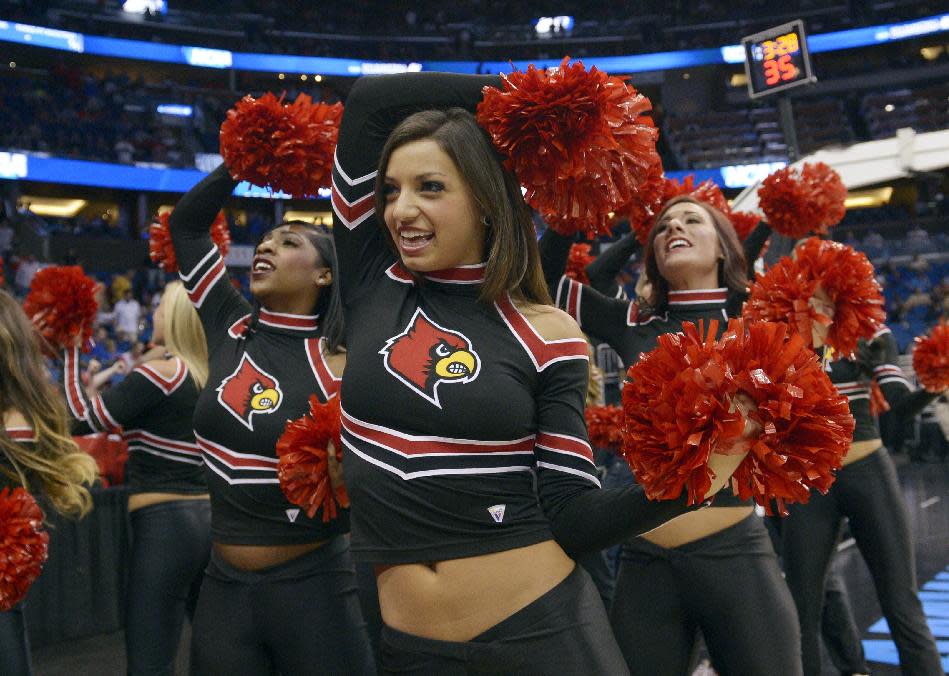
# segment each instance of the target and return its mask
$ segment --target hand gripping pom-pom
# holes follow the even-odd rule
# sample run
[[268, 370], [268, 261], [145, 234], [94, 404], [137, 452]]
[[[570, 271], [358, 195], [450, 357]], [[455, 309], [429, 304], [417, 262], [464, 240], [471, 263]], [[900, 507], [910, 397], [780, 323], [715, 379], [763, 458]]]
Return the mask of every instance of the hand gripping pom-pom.
[[[858, 340], [871, 338], [885, 320], [884, 300], [871, 263], [865, 255], [841, 243], [811, 238], [797, 247], [794, 258], [783, 258], [755, 281], [743, 309], [743, 317], [750, 321], [788, 322], [792, 331], [799, 334], [808, 346], [812, 346], [812, 323], [829, 325], [828, 336], [823, 340], [843, 357], [851, 357], [856, 351]], [[834, 307], [833, 318], [818, 312], [810, 301], [819, 289], [826, 293]]]
[[349, 499], [344, 484], [334, 489], [331, 483], [329, 471], [328, 446], [332, 440], [336, 450], [336, 459], [341, 462], [342, 454], [340, 439], [340, 405], [338, 395], [323, 405], [314, 394], [309, 400], [309, 413], [288, 423], [276, 446], [278, 458], [278, 477], [282, 491], [289, 501], [304, 509], [310, 519], [322, 507], [322, 521], [327, 522], [338, 517], [338, 507], [349, 507]]
[[299, 94], [294, 102], [288, 105], [269, 92], [258, 99], [246, 96], [229, 111], [220, 131], [220, 151], [226, 165], [234, 178], [277, 191], [283, 191], [297, 198], [316, 196], [318, 188], [330, 185], [333, 159], [343, 107], [339, 104], [314, 103], [308, 94]]
[[949, 386], [949, 324], [943, 323], [934, 328], [928, 337], [916, 337], [913, 355], [913, 368], [920, 383], [928, 392], [937, 393], [945, 391]]
[[587, 71], [581, 63], [564, 58], [559, 68], [548, 71], [529, 66], [527, 70], [504, 75], [503, 91], [487, 87], [477, 110], [477, 119], [526, 190], [525, 201], [540, 213], [549, 226], [565, 236], [581, 232], [608, 234], [611, 214], [630, 203], [652, 166], [659, 161], [655, 146], [659, 133], [648, 114], [652, 106], [648, 99], [617, 77], [610, 77], [594, 67]]
[[614, 452], [621, 451], [623, 444], [623, 436], [624, 416], [622, 407], [608, 405], [606, 406], [590, 406], [585, 409], [585, 419], [590, 443], [594, 448], [608, 449]]
[[565, 275], [583, 284], [589, 284], [589, 279], [586, 272], [586, 266], [593, 262], [594, 258], [590, 253], [591, 247], [589, 244], [577, 243], [572, 245], [569, 254]]
[[847, 190], [838, 173], [826, 164], [818, 162], [813, 164], [806, 163], [799, 170], [789, 167], [781, 168], [767, 177], [758, 192], [760, 206], [768, 223], [776, 232], [795, 239], [806, 236], [810, 233], [827, 234], [829, 227], [836, 225], [844, 216]]
[[735, 211], [729, 211], [725, 213], [728, 216], [737, 235], [740, 240], [745, 240], [748, 236], [757, 226], [762, 218], [757, 214], [749, 212]]
[[49, 537], [43, 526], [43, 514], [33, 497], [24, 488], [4, 488], [0, 493], [0, 612], [9, 611], [24, 598], [31, 584], [40, 574], [47, 558]]
[[742, 435], [744, 423], [740, 413], [731, 407], [731, 398], [738, 389], [715, 339], [717, 323], [713, 321], [706, 338], [702, 329], [685, 321], [682, 333], [670, 333], [659, 336], [657, 347], [629, 369], [622, 395], [625, 424], [623, 454], [650, 499], [676, 499], [686, 488], [689, 504], [701, 503], [711, 486], [712, 478], [708, 463], [710, 455], [716, 447], [725, 447]]
[[[149, 254], [151, 261], [167, 273], [177, 273], [179, 269], [173, 245], [171, 239], [169, 227], [170, 212], [165, 211], [158, 215], [149, 228]], [[215, 219], [211, 227], [211, 237], [222, 257], [226, 256], [230, 247], [231, 239], [226, 218], [222, 210]]]
[[783, 515], [785, 503], [807, 502], [811, 488], [826, 493], [833, 481], [851, 442], [854, 424], [846, 397], [839, 395], [814, 352], [807, 347], [799, 335], [793, 334], [788, 338], [787, 324], [759, 322], [744, 326], [741, 320], [732, 320], [719, 342], [739, 388], [755, 402], [756, 409], [750, 416], [762, 426], [762, 432], [732, 477], [732, 484], [741, 499], [752, 498], [771, 514], [772, 498]]
[[82, 346], [88, 346], [97, 312], [98, 304], [95, 298], [97, 283], [85, 275], [79, 266], [54, 267], [38, 270], [31, 283], [30, 290], [23, 304], [24, 312], [35, 321], [42, 335], [52, 347], [59, 350], [73, 346], [78, 335]]

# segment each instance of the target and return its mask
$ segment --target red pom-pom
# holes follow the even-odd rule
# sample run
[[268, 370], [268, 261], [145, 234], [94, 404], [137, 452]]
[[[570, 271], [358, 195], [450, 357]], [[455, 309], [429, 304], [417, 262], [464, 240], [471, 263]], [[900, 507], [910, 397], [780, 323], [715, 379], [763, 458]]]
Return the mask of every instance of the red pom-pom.
[[623, 441], [624, 414], [622, 407], [608, 405], [606, 406], [590, 406], [585, 409], [585, 418], [590, 444], [596, 448], [608, 449], [618, 453], [622, 449]]
[[[789, 323], [792, 331], [800, 334], [808, 346], [812, 346], [812, 323], [829, 325], [828, 336], [823, 340], [842, 357], [849, 358], [855, 353], [858, 340], [871, 338], [885, 320], [884, 300], [871, 263], [865, 255], [841, 243], [815, 238], [807, 240], [796, 248], [794, 258], [784, 257], [753, 283], [743, 310], [744, 319]], [[819, 288], [825, 292], [833, 305], [834, 313], [832, 318], [818, 312], [809, 302]]]
[[759, 215], [751, 212], [733, 211], [728, 211], [727, 214], [739, 239], [744, 241], [757, 226], [762, 219]]
[[33, 497], [24, 488], [3, 488], [0, 492], [0, 612], [9, 611], [23, 599], [33, 581], [38, 577], [47, 558], [49, 537], [43, 526], [43, 514]]
[[[149, 229], [149, 255], [153, 263], [168, 273], [175, 273], [179, 270], [173, 245], [171, 239], [169, 226], [170, 212], [166, 211], [158, 215], [157, 220], [153, 221]], [[231, 239], [225, 214], [222, 210], [216, 217], [211, 227], [210, 234], [222, 257], [226, 256], [230, 246]]]
[[330, 185], [334, 153], [343, 108], [342, 104], [313, 103], [309, 95], [300, 93], [292, 104], [283, 104], [283, 95], [279, 99], [269, 92], [257, 99], [247, 95], [229, 111], [220, 131], [220, 151], [226, 165], [235, 178], [248, 181], [255, 185], [283, 191], [297, 198], [315, 196], [319, 187]]
[[758, 191], [759, 203], [769, 225], [777, 232], [792, 238], [801, 238], [811, 233], [826, 234], [830, 227], [840, 222], [844, 215], [847, 190], [838, 173], [826, 164], [818, 162], [814, 164], [807, 163], [799, 170], [788, 167], [775, 171], [764, 180]]
[[731, 397], [737, 390], [723, 354], [716, 344], [715, 335], [717, 323], [713, 321], [706, 338], [703, 329], [685, 321], [682, 333], [670, 333], [659, 336], [656, 348], [644, 356], [628, 370], [628, 381], [622, 391], [625, 426], [623, 454], [650, 499], [676, 499], [686, 487], [689, 504], [701, 503], [711, 486], [711, 471], [708, 466], [709, 456], [718, 445], [740, 436], [745, 426], [740, 412], [731, 410]]
[[29, 292], [23, 303], [24, 312], [36, 322], [43, 337], [56, 349], [64, 349], [73, 345], [77, 336], [81, 337], [81, 344], [87, 349], [98, 307], [95, 297], [97, 283], [85, 275], [80, 266], [55, 266], [42, 269], [36, 273], [31, 283]]
[[647, 115], [652, 107], [648, 99], [617, 77], [610, 77], [594, 67], [587, 71], [580, 62], [571, 63], [565, 58], [558, 69], [540, 70], [531, 65], [525, 72], [514, 72], [504, 76], [504, 89], [485, 88], [483, 100], [478, 106], [477, 119], [490, 135], [496, 148], [506, 157], [505, 166], [515, 172], [520, 182], [526, 188], [525, 201], [540, 213], [549, 226], [566, 235], [582, 232], [609, 234], [609, 214], [630, 203], [652, 166], [659, 161], [655, 146], [659, 131]]
[[590, 264], [595, 258], [590, 254], [591, 246], [588, 244], [577, 243], [572, 245], [569, 254], [565, 275], [583, 284], [589, 284], [589, 279], [586, 272], [586, 266]]
[[772, 498], [783, 515], [785, 503], [808, 501], [810, 488], [826, 493], [835, 478], [834, 471], [841, 467], [844, 455], [848, 452], [854, 428], [847, 398], [838, 394], [816, 355], [797, 334], [788, 335], [787, 325], [762, 322], [752, 323], [745, 328], [741, 320], [732, 320], [719, 342], [739, 388], [753, 400], [757, 409], [749, 415], [762, 426], [763, 430], [732, 478], [732, 484], [741, 499], [752, 498], [770, 513]]
[[167, 273], [174, 273], [178, 272], [177, 260], [170, 234], [169, 222], [170, 212], [165, 211], [159, 214], [149, 227], [149, 254], [151, 261]]
[[944, 322], [934, 328], [928, 337], [916, 337], [913, 355], [913, 367], [919, 382], [928, 392], [939, 393], [945, 391], [949, 386], [949, 324]]
[[345, 485], [333, 490], [329, 474], [328, 445], [332, 441], [336, 450], [336, 459], [341, 462], [342, 454], [340, 439], [340, 404], [338, 395], [323, 405], [314, 394], [309, 399], [310, 410], [307, 414], [288, 423], [276, 446], [278, 461], [278, 477], [282, 491], [290, 502], [303, 508], [311, 519], [322, 506], [322, 521], [327, 522], [338, 516], [338, 507], [349, 507], [349, 500]]
[[697, 186], [694, 185], [694, 175], [684, 176], [682, 183], [675, 179], [665, 179], [663, 190], [664, 203], [676, 197], [686, 195], [711, 206], [723, 212], [728, 213], [729, 207], [727, 200], [718, 185], [710, 179], [705, 180]]
[[729, 206], [720, 188], [710, 179], [703, 182], [696, 187], [694, 181], [694, 175], [689, 174], [681, 182], [676, 179], [662, 177], [654, 184], [649, 184], [650, 190], [641, 191], [652, 201], [647, 204], [639, 204], [635, 200], [628, 210], [630, 224], [639, 242], [643, 245], [647, 243], [651, 229], [655, 223], [655, 218], [665, 207], [667, 202], [676, 197], [687, 196], [716, 208], [725, 213], [729, 213]]

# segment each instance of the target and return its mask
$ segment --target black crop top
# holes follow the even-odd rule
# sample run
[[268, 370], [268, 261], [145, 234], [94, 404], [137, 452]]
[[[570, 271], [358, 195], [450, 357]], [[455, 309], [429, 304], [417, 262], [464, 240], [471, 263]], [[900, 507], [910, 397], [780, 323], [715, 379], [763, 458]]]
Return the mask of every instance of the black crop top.
[[867, 344], [861, 341], [856, 360], [839, 359], [829, 362], [827, 371], [839, 394], [847, 397], [851, 413], [855, 421], [854, 442], [878, 439], [880, 435], [877, 419], [871, 414], [871, 386], [874, 381], [879, 386], [890, 408], [889, 414], [898, 420], [910, 420], [938, 396], [922, 389], [914, 391], [897, 362], [898, 348], [890, 330], [884, 326]]
[[195, 438], [204, 455], [212, 507], [212, 539], [222, 543], [256, 545], [300, 544], [324, 540], [349, 530], [348, 510], [341, 510], [339, 517], [324, 525], [321, 510], [311, 518], [283, 495], [277, 476], [276, 444], [288, 421], [302, 416], [309, 410], [308, 399], [314, 393], [324, 402], [336, 394], [340, 383], [325, 362], [325, 341], [321, 338], [317, 317], [276, 313], [261, 309], [257, 314], [231, 283], [223, 261], [209, 235], [210, 224], [235, 185], [223, 165], [206, 177], [179, 202], [169, 221], [182, 281], [204, 325], [209, 351], [209, 380], [198, 399], [194, 417]]
[[104, 432], [121, 434], [128, 445], [129, 455], [125, 470], [127, 483], [132, 493], [159, 492], [199, 494], [207, 491], [201, 452], [195, 441], [191, 422], [198, 395], [197, 387], [187, 367], [182, 360], [175, 358], [175, 373], [170, 377], [165, 377], [153, 366], [146, 363], [133, 369], [123, 381], [93, 398], [88, 397], [79, 378], [79, 352], [76, 347], [64, 352], [64, 386], [68, 410], [73, 418], [73, 434]]
[[378, 156], [391, 128], [413, 110], [459, 106], [471, 109], [481, 98], [481, 86], [498, 84], [498, 78], [438, 74], [362, 77], [350, 93], [342, 123], [333, 178], [334, 229], [346, 317], [348, 358], [342, 388], [344, 471], [352, 506], [352, 550], [360, 560], [394, 564], [468, 557], [529, 545], [555, 537], [569, 552], [598, 548], [652, 528], [688, 510], [684, 501], [648, 502], [640, 488], [600, 490], [582, 417], [589, 363], [585, 341], [576, 339], [548, 341], [540, 337], [508, 297], [492, 305], [478, 300], [484, 267], [479, 265], [432, 273], [417, 279], [404, 270], [382, 236], [381, 221], [375, 214], [374, 185]]

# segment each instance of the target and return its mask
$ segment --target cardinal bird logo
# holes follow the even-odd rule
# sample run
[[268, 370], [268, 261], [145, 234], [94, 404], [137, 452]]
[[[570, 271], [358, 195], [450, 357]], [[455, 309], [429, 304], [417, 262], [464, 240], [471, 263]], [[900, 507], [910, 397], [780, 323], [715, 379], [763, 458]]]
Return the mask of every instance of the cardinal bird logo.
[[461, 384], [473, 381], [478, 375], [480, 368], [480, 360], [469, 339], [461, 333], [443, 328], [435, 323], [419, 307], [403, 332], [387, 341], [385, 346], [379, 353], [383, 355], [386, 369], [404, 384], [440, 409], [438, 387], [443, 384]]
[[277, 410], [282, 400], [282, 394], [279, 384], [274, 378], [259, 367], [248, 354], [244, 353], [241, 361], [236, 370], [217, 387], [218, 400], [224, 408], [238, 419], [253, 432], [253, 416], [257, 414], [270, 414]]

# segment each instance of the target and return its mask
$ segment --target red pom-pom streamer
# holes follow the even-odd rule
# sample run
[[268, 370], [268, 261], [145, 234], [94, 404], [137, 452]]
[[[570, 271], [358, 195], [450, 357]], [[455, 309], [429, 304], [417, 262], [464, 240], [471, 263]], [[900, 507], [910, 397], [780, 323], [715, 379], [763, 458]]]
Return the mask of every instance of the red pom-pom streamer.
[[[179, 269], [171, 239], [169, 226], [170, 212], [165, 211], [159, 215], [149, 228], [149, 255], [153, 263], [168, 273], [177, 273]], [[222, 257], [226, 256], [230, 246], [231, 238], [224, 212], [220, 211], [212, 224], [210, 232], [212, 240], [217, 247]]]
[[748, 236], [757, 226], [762, 219], [758, 214], [749, 212], [735, 211], [727, 211], [726, 213], [730, 220], [737, 235], [740, 240], [745, 240]]
[[595, 258], [590, 254], [591, 247], [589, 244], [577, 243], [572, 245], [569, 254], [565, 275], [583, 284], [589, 284], [589, 279], [586, 272], [586, 266], [590, 264]]
[[[796, 248], [794, 258], [784, 257], [753, 283], [743, 310], [744, 319], [789, 323], [792, 331], [800, 334], [808, 346], [812, 346], [812, 326], [814, 322], [830, 326], [825, 343], [836, 350], [841, 357], [853, 357], [858, 340], [871, 338], [885, 320], [884, 300], [871, 263], [865, 255], [841, 243], [815, 238], [807, 240]], [[818, 312], [809, 301], [819, 288], [826, 293], [835, 309], [832, 318]]]
[[549, 226], [566, 235], [582, 232], [608, 234], [611, 213], [630, 203], [652, 166], [659, 161], [655, 146], [659, 133], [648, 114], [652, 107], [649, 100], [618, 77], [611, 77], [594, 67], [587, 71], [580, 62], [570, 63], [566, 57], [558, 69], [540, 70], [531, 65], [523, 72], [516, 71], [504, 76], [503, 91], [487, 87], [477, 110], [477, 120], [491, 137], [497, 150], [506, 157], [505, 166], [515, 172], [520, 182], [526, 188], [525, 201], [540, 213]]
[[283, 191], [297, 198], [315, 196], [319, 187], [330, 185], [334, 153], [343, 108], [342, 104], [313, 103], [309, 95], [300, 93], [292, 104], [283, 104], [283, 95], [279, 98], [268, 92], [258, 99], [247, 95], [229, 111], [220, 131], [220, 151], [226, 165], [235, 178], [248, 181], [255, 185]]
[[81, 337], [81, 345], [87, 350], [98, 308], [95, 296], [98, 283], [85, 275], [79, 266], [54, 266], [38, 270], [31, 283], [30, 290], [23, 303], [24, 312], [36, 322], [43, 337], [55, 348], [61, 350], [73, 345], [77, 336]]
[[340, 441], [340, 406], [339, 397], [335, 396], [323, 405], [313, 394], [309, 400], [310, 409], [307, 414], [288, 423], [276, 446], [278, 461], [278, 476], [281, 488], [288, 500], [304, 509], [311, 519], [322, 506], [322, 519], [324, 523], [336, 518], [340, 507], [349, 507], [349, 499], [345, 486], [341, 485], [336, 489], [332, 488], [329, 473], [328, 445], [332, 441], [336, 450], [336, 460], [342, 461], [342, 449]]
[[618, 211], [619, 215], [627, 219], [640, 244], [645, 245], [655, 217], [661, 209], [665, 201], [664, 192], [666, 188], [666, 180], [663, 174], [663, 167], [661, 161], [650, 166], [643, 182], [637, 190], [632, 200]]
[[916, 337], [913, 355], [913, 367], [919, 382], [928, 392], [939, 393], [945, 391], [949, 386], [949, 325], [945, 322], [935, 326], [928, 337]]
[[608, 405], [606, 406], [590, 406], [585, 409], [585, 418], [590, 444], [594, 447], [618, 452], [622, 449], [623, 441], [624, 414], [622, 407]]
[[770, 513], [773, 498], [780, 513], [785, 514], [784, 503], [807, 502], [811, 488], [827, 493], [849, 448], [854, 428], [847, 398], [838, 394], [815, 353], [809, 349], [799, 335], [793, 334], [789, 337], [787, 324], [759, 322], [744, 326], [742, 320], [732, 320], [719, 341], [738, 388], [753, 400], [757, 408], [749, 415], [762, 426], [762, 432], [732, 477], [732, 485], [742, 499], [752, 498]]
[[24, 488], [3, 488], [0, 492], [0, 612], [9, 611], [24, 598], [31, 584], [40, 574], [47, 558], [49, 537], [43, 526], [43, 514], [33, 497]]
[[799, 170], [788, 167], [775, 171], [764, 180], [758, 191], [759, 203], [768, 223], [776, 232], [795, 239], [806, 236], [810, 233], [826, 234], [830, 227], [840, 222], [844, 215], [847, 190], [838, 173], [826, 164], [818, 162], [813, 164], [806, 163]]
[[686, 322], [681, 333], [670, 333], [659, 336], [656, 348], [644, 356], [628, 370], [628, 381], [622, 391], [625, 426], [623, 454], [650, 499], [676, 499], [686, 487], [689, 504], [701, 503], [712, 484], [708, 461], [713, 449], [739, 437], [744, 429], [744, 423], [739, 411], [732, 411], [730, 397], [737, 389], [715, 338], [717, 323], [713, 321], [706, 338], [703, 329]]

